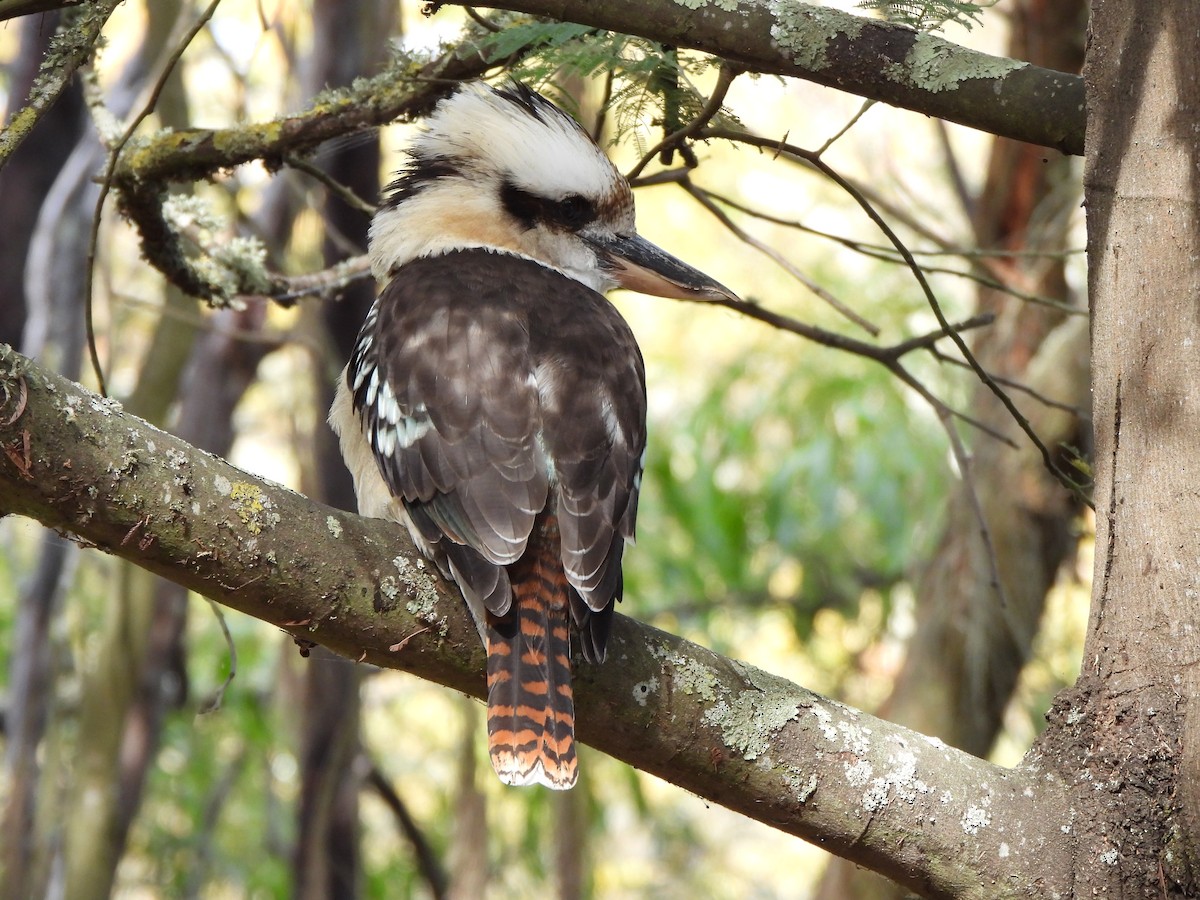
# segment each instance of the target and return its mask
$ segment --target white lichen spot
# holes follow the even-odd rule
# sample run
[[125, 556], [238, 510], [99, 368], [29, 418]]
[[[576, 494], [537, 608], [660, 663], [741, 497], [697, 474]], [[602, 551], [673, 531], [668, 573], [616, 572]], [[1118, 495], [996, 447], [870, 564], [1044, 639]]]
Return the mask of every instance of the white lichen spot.
[[923, 738], [928, 744], [936, 749], [946, 749], [946, 744], [941, 739], [935, 736], [923, 736]]
[[[393, 558], [392, 563], [398, 574], [400, 582], [410, 597], [406, 609], [413, 615], [426, 622], [434, 622], [438, 620], [436, 613], [437, 593], [431, 578], [424, 570], [423, 561], [418, 557], [416, 564], [404, 555]], [[444, 632], [448, 625], [443, 619], [441, 626]]]
[[828, 741], [832, 742], [837, 739], [837, 731], [832, 722], [832, 716], [830, 712], [821, 705], [815, 705], [811, 707], [811, 711], [818, 721], [818, 726], [822, 734]]
[[232, 491], [232, 484], [229, 479], [221, 475], [217, 475], [214, 479], [214, 486], [221, 495], [229, 497]]
[[870, 745], [869, 740], [872, 730], [864, 726], [843, 721], [837, 723], [837, 728], [843, 737], [845, 750], [859, 756], [863, 756], [868, 752]]
[[1009, 845], [1005, 842], [1001, 842], [998, 851], [998, 855], [1000, 859], [1005, 859], [1009, 857], [1010, 851]]
[[793, 770], [785, 776], [785, 780], [790, 788], [794, 791], [797, 800], [802, 804], [806, 803], [816, 791], [819, 783], [816, 773], [810, 773], [807, 780], [801, 780], [801, 776]]
[[712, 702], [716, 700], [716, 690], [718, 683], [714, 673], [696, 659], [679, 654], [670, 654], [666, 661], [673, 670], [672, 683], [687, 695], [698, 695], [703, 701]]
[[122, 412], [123, 408], [120, 402], [110, 397], [101, 397], [97, 395], [90, 395], [90, 407], [97, 413], [103, 416], [109, 416], [113, 414]]
[[197, 501], [193, 501], [191, 508], [192, 514], [197, 516], [200, 515], [201, 509], [201, 504]]
[[963, 816], [961, 822], [964, 832], [968, 834], [975, 834], [991, 823], [991, 816], [990, 811], [986, 805], [978, 806], [972, 805], [968, 807]]
[[333, 538], [337, 539], [341, 537], [343, 532], [342, 525], [334, 515], [328, 515], [326, 521], [326, 526], [328, 531]]
[[846, 779], [849, 784], [854, 787], [859, 787], [869, 783], [874, 773], [873, 767], [866, 760], [859, 760], [852, 764], [847, 764], [845, 768]]
[[1111, 849], [1111, 848], [1101, 853], [1099, 857], [1100, 861], [1106, 865], [1110, 866], [1116, 866], [1119, 860], [1119, 855], [1116, 849]]
[[940, 802], [944, 805], [950, 804], [953, 800], [952, 793], [948, 790], [944, 790], [939, 797]]
[[673, 0], [676, 4], [693, 11], [698, 10], [710, 4], [725, 12], [736, 12], [738, 5], [738, 0]]
[[651, 695], [657, 692], [659, 686], [656, 678], [636, 683], [632, 691], [634, 701], [643, 707], [647, 705], [648, 699]]

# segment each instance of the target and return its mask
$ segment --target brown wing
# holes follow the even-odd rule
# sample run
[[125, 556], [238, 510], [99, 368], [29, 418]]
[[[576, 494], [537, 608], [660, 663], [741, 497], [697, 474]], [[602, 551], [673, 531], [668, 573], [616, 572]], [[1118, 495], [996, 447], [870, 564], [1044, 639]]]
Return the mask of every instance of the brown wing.
[[604, 297], [565, 275], [524, 258], [477, 249], [411, 261], [400, 269], [380, 297], [361, 334], [346, 377], [385, 482], [403, 501], [416, 526], [446, 562], [470, 601], [501, 617], [508, 612], [512, 593], [506, 569], [523, 555], [536, 516], [554, 499], [561, 535], [561, 556], [571, 591], [571, 606], [588, 658], [602, 658], [612, 604], [620, 595], [623, 541], [632, 537], [645, 436], [645, 384], [641, 357], [629, 327]]

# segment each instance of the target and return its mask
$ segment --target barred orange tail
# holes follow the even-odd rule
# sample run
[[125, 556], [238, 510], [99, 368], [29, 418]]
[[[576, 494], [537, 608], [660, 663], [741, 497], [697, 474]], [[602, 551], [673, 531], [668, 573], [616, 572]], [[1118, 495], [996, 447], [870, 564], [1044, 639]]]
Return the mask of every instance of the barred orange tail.
[[522, 558], [508, 570], [514, 593], [513, 607], [503, 619], [488, 614], [487, 631], [488, 736], [491, 761], [500, 780], [509, 785], [541, 784], [559, 790], [572, 788], [577, 778], [577, 760], [574, 739], [574, 717], [569, 638], [568, 585], [561, 560], [557, 520], [551, 513], [538, 521]]

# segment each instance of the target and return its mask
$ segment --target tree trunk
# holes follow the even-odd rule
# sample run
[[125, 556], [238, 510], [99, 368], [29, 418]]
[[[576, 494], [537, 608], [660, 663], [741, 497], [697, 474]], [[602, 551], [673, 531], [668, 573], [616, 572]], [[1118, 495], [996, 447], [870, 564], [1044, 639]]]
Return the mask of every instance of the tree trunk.
[[1096, 508], [1097, 528], [1093, 598], [1082, 674], [1075, 688], [1059, 698], [1049, 716], [1051, 726], [1035, 753], [1090, 803], [1080, 808], [1075, 897], [1200, 897], [1200, 628], [1200, 586], [1198, 580], [1200, 501], [1200, 361], [1195, 348], [1200, 345], [1200, 142], [1200, 55], [1196, 52], [1200, 7], [1191, 0], [1126, 3], [1095, 0], [1086, 73], [1088, 88], [1088, 157], [1085, 177], [1093, 334]]

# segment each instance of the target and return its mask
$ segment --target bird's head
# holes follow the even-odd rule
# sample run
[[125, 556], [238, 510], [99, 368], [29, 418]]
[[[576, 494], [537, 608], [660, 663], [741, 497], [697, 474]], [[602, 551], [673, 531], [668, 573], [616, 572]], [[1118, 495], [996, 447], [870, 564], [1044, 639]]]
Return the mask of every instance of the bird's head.
[[554, 268], [601, 292], [617, 286], [662, 296], [689, 299], [736, 298], [728, 289], [637, 235], [633, 199], [629, 184], [575, 120], [537, 93], [518, 83], [499, 89], [473, 82], [440, 103], [409, 150], [410, 162], [389, 188], [389, 197], [371, 225], [370, 252], [375, 277], [385, 280], [411, 259], [467, 248], [486, 248], [519, 254]]

